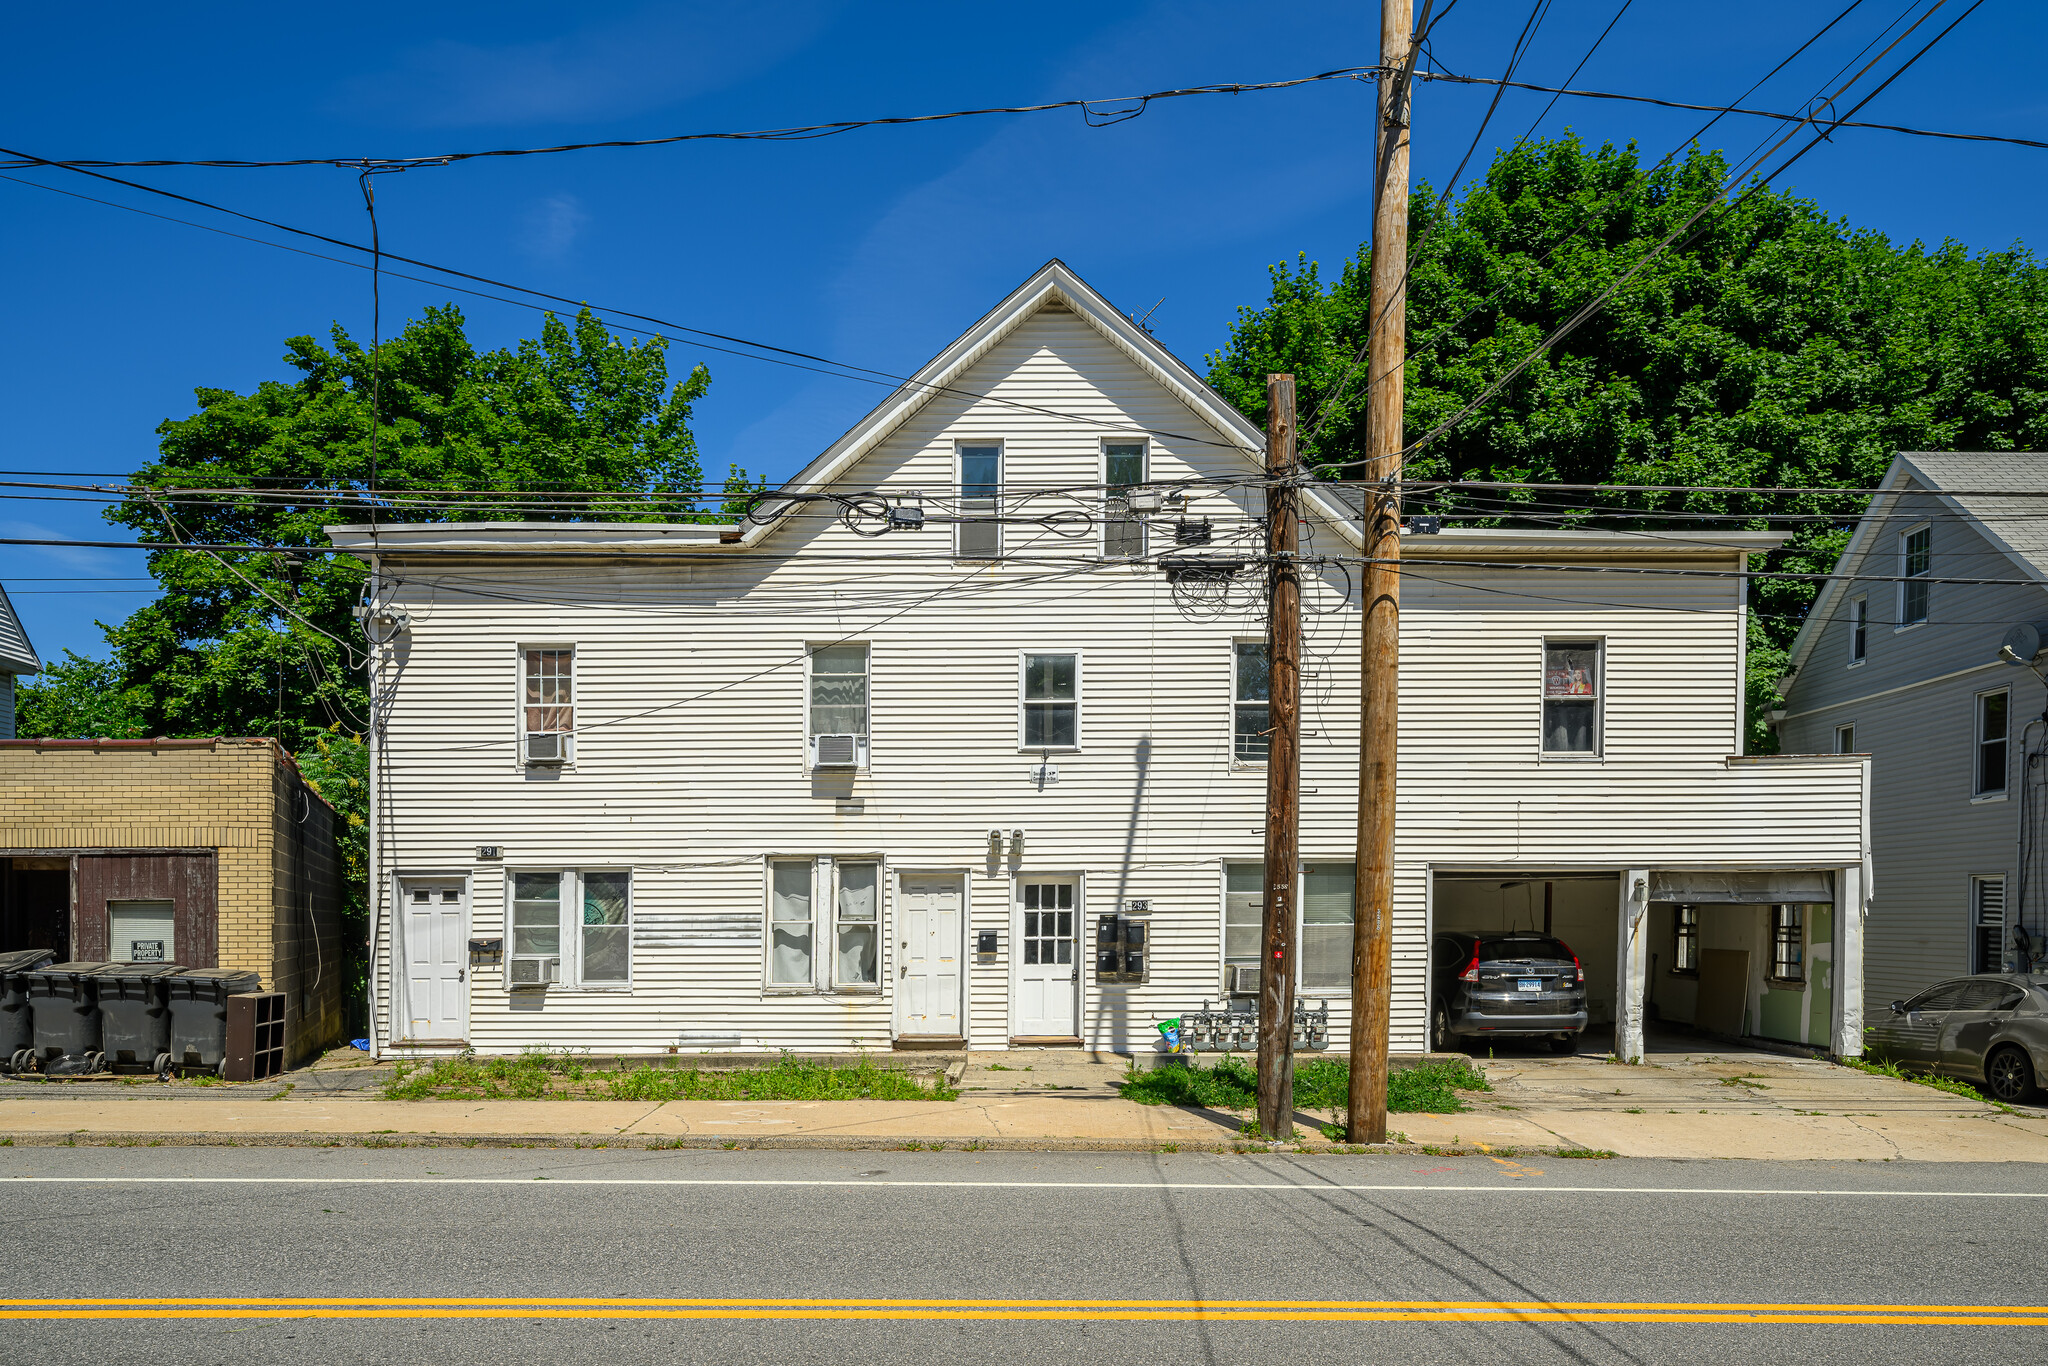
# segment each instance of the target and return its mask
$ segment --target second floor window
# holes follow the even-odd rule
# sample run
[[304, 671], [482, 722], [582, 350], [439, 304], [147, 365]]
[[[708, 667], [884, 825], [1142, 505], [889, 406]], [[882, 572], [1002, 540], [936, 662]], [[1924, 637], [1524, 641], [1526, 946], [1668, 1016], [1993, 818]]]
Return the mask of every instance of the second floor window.
[[1549, 755], [1595, 755], [1599, 754], [1602, 680], [1602, 644], [1597, 641], [1545, 641], [1542, 751]]
[[2007, 787], [2008, 691], [2001, 690], [1976, 695], [1975, 794], [1981, 796], [2005, 793]]
[[1268, 759], [1270, 748], [1270, 680], [1267, 645], [1262, 641], [1240, 641], [1234, 643], [1233, 739], [1234, 757], [1238, 762], [1263, 763]]
[[1923, 580], [1931, 571], [1931, 528], [1923, 527], [1901, 536], [1901, 573], [1899, 626], [1924, 622], [1928, 616], [1930, 585]]
[[1868, 596], [1859, 596], [1850, 602], [1850, 663], [1859, 663], [1866, 659], [1868, 638]]
[[573, 691], [573, 649], [565, 646], [523, 649], [522, 761], [537, 764], [565, 762], [570, 756], [574, 724]]
[[1674, 921], [1673, 973], [1697, 975], [1699, 967], [1699, 913], [1697, 907], [1681, 905], [1675, 908]]
[[869, 733], [869, 651], [866, 644], [817, 646], [810, 650], [809, 725], [812, 768], [848, 768], [866, 765]]
[[1146, 552], [1146, 522], [1131, 511], [1128, 500], [1131, 490], [1144, 484], [1146, 477], [1146, 445], [1142, 442], [1110, 442], [1105, 444], [1106, 515], [1104, 522], [1103, 554], [1107, 558], [1141, 558]]
[[970, 559], [995, 559], [1001, 556], [1003, 548], [1002, 525], [1000, 519], [1003, 447], [996, 444], [961, 444], [957, 451], [959, 470], [959, 506], [956, 530], [956, 555]]
[[1074, 654], [1028, 654], [1023, 657], [1021, 747], [1028, 749], [1069, 749], [1078, 747], [1079, 721], [1079, 656]]

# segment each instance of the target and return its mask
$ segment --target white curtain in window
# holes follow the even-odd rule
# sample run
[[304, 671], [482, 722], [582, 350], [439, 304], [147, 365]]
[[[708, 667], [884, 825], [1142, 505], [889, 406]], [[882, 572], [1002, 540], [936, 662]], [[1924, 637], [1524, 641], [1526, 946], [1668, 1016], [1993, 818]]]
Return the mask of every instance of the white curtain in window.
[[835, 983], [840, 986], [876, 985], [878, 981], [878, 911], [879, 865], [872, 863], [847, 863], [839, 865], [835, 975]]
[[812, 981], [812, 864], [788, 862], [773, 864], [771, 907], [770, 983], [777, 985], [806, 985]]

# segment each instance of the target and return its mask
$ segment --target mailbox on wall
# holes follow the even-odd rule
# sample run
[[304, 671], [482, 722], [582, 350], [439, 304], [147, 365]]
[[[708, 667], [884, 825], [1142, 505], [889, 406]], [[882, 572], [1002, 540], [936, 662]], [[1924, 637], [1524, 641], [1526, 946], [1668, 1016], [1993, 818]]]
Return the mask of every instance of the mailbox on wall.
[[1096, 980], [1103, 983], [1143, 983], [1146, 979], [1148, 921], [1119, 915], [1098, 916]]

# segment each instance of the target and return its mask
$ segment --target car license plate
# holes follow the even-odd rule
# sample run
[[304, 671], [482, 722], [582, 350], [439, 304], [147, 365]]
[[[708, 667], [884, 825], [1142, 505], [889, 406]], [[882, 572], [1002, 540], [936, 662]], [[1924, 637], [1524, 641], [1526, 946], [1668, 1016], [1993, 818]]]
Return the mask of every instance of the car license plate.
[[1538, 992], [1542, 990], [1543, 982], [1539, 979], [1529, 979], [1525, 978], [1517, 980], [1517, 990], [1523, 992]]

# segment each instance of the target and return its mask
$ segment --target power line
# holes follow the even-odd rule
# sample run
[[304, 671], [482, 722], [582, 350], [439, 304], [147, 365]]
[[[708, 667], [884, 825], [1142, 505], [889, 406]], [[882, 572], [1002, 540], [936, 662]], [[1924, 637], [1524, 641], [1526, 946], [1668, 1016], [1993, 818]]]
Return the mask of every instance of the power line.
[[0, 163], [10, 169], [49, 164], [69, 169], [179, 167], [246, 169], [328, 166], [350, 169], [372, 168], [397, 170], [448, 165], [475, 159], [548, 155], [588, 150], [650, 147], [697, 141], [804, 141], [872, 127], [913, 125], [992, 115], [1009, 115], [1079, 109], [1090, 127], [1107, 127], [1142, 116], [1151, 102], [1194, 96], [1259, 93], [1331, 81], [1371, 79], [1380, 73], [1377, 67], [1361, 66], [1269, 82], [1207, 84], [1118, 97], [1070, 99], [1032, 105], [977, 108], [922, 115], [867, 118], [762, 130], [686, 133], [639, 139], [606, 140], [538, 147], [509, 148], [403, 157], [307, 157], [273, 160], [221, 158], [116, 160], [98, 159], [45, 160], [8, 152], [21, 160]]
[[[913, 386], [926, 392], [992, 403], [1009, 408], [1102, 428], [1114, 434], [1150, 435], [1201, 445], [1256, 452], [1241, 443], [1152, 428], [1135, 427], [1109, 419], [1064, 412], [990, 394], [981, 394], [775, 345], [680, 324], [651, 315], [607, 307], [397, 254], [229, 208], [223, 205], [138, 182], [0, 147], [0, 153], [27, 159], [29, 164], [56, 168], [181, 202], [269, 228], [374, 257], [379, 272], [462, 293], [479, 294], [441, 281], [433, 281], [382, 270], [381, 261], [394, 261], [577, 309], [587, 308], [611, 318], [627, 318], [701, 339], [729, 343], [754, 350], [726, 353], [810, 371], [813, 366], [794, 362], [808, 362], [835, 368], [812, 372], [898, 387]], [[227, 235], [236, 238], [331, 260], [338, 259], [216, 228], [30, 182], [17, 182]], [[716, 351], [723, 348], [658, 332], [667, 339]], [[498, 298], [500, 302], [536, 307], [523, 301]], [[346, 263], [372, 270], [370, 263]], [[642, 331], [623, 326], [621, 331]]]

